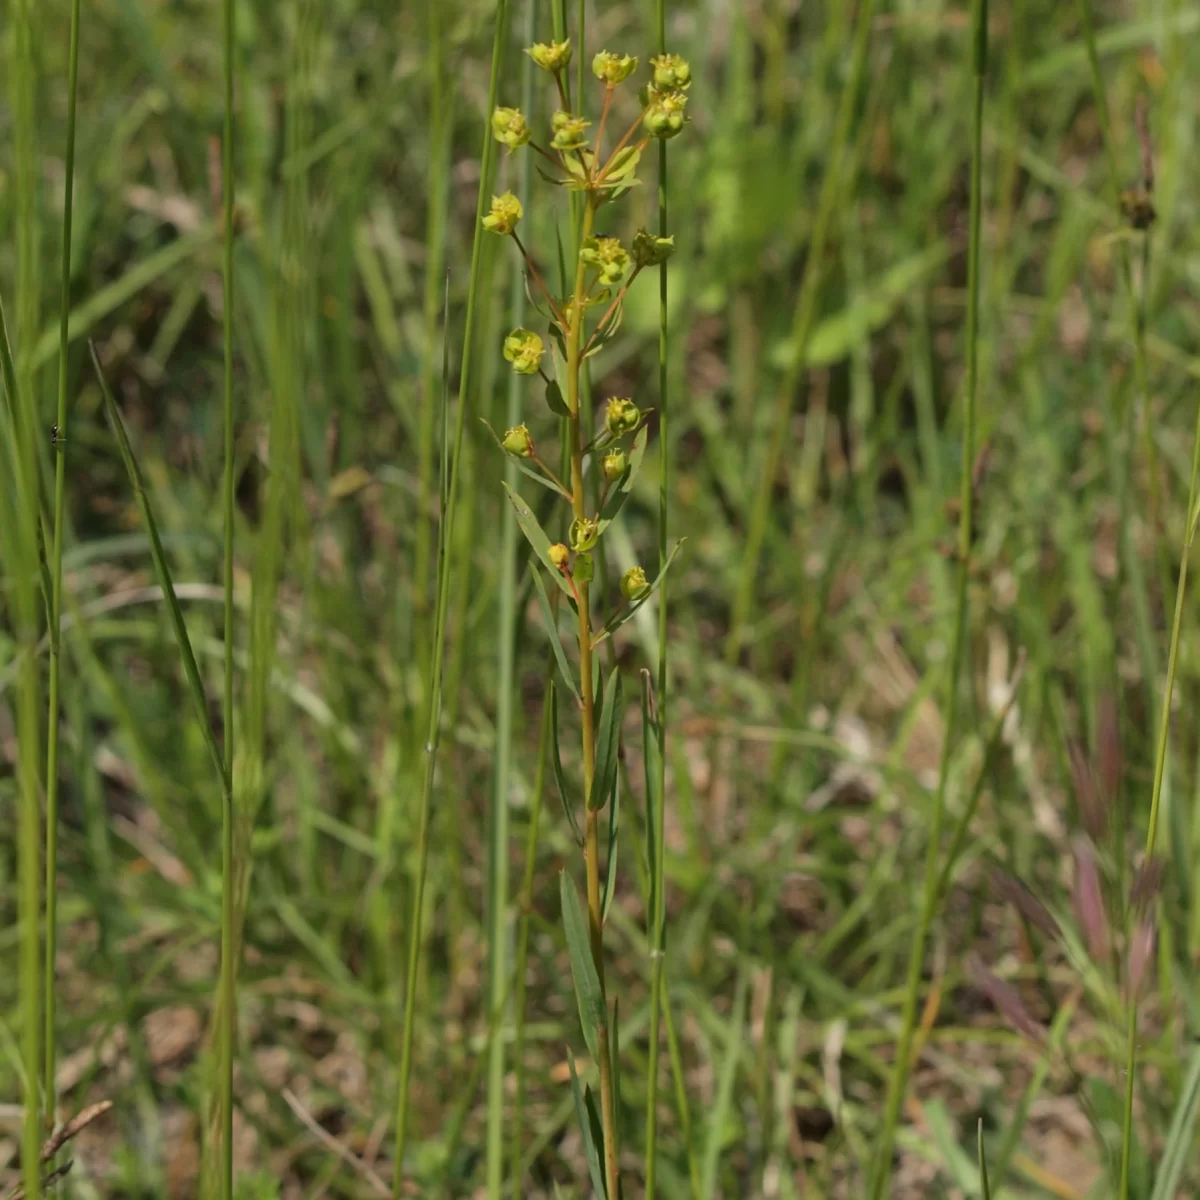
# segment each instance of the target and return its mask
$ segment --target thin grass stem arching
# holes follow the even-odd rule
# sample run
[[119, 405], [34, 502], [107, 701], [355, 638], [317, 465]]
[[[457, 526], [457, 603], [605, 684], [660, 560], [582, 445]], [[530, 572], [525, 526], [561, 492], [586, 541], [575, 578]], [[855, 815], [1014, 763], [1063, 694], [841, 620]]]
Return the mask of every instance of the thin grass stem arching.
[[948, 777], [957, 737], [959, 702], [958, 690], [968, 647], [968, 589], [974, 501], [973, 474], [978, 381], [979, 293], [982, 199], [982, 139], [988, 46], [988, 0], [974, 0], [972, 12], [971, 62], [972, 78], [970, 193], [965, 389], [963, 398], [960, 473], [960, 506], [957, 546], [958, 570], [953, 643], [947, 678], [943, 736], [938, 775], [928, 833], [922, 897], [910, 949], [895, 1059], [891, 1068], [880, 1137], [875, 1148], [866, 1192], [867, 1200], [882, 1200], [890, 1177], [893, 1146], [911, 1066], [923, 961], [927, 939], [938, 901], [941, 841]]

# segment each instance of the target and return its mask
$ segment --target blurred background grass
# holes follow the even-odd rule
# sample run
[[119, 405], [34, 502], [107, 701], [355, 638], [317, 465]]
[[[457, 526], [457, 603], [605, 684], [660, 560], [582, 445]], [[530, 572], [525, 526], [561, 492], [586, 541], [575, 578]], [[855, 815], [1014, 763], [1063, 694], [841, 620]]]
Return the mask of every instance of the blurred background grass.
[[[689, 539], [673, 573], [667, 865], [670, 986], [693, 1113], [693, 1152], [718, 1196], [858, 1196], [890, 1063], [943, 728], [940, 700], [951, 630], [966, 267], [969, 70], [967, 10], [935, 1], [880, 4], [823, 260], [807, 251], [849, 60], [856, 6], [842, 0], [672, 3], [668, 43], [693, 63], [692, 126], [672, 147], [671, 536]], [[353, 0], [244, 3], [238, 9], [236, 332], [239, 669], [247, 747], [239, 767], [255, 808], [240, 999], [236, 1139], [244, 1195], [372, 1195], [371, 1181], [332, 1152], [333, 1139], [387, 1180], [407, 907], [414, 874], [433, 586], [431, 521], [441, 357], [443, 269], [449, 269], [450, 395], [457, 373], [493, 25], [485, 0], [437, 0], [438, 54], [427, 8]], [[979, 810], [932, 939], [920, 1048], [890, 1195], [971, 1195], [976, 1119], [1009, 1155], [994, 1195], [1109, 1195], [1105, 1162], [1119, 1136], [1121, 946], [1086, 967], [1038, 937], [989, 882], [1000, 864], [1072, 926], [1071, 838], [1081, 827], [1069, 745], [1110, 752], [1102, 712], [1115, 699], [1122, 747], [1105, 886], [1115, 890], [1144, 835], [1170, 605], [1184, 527], [1200, 336], [1200, 250], [1193, 230], [1198, 8], [1177, 0], [1101, 4], [1096, 22], [1122, 183], [1142, 177], [1134, 110], [1143, 96], [1154, 146], [1156, 220], [1135, 277], [1146, 320], [1147, 398], [1137, 399], [1116, 213], [1075, 6], [1024, 0], [994, 6], [985, 152], [980, 438], [968, 680], [948, 799], [953, 825], [983, 771]], [[58, 960], [62, 1106], [111, 1097], [115, 1111], [81, 1140], [69, 1195], [194, 1195], [220, 914], [219, 802], [141, 527], [86, 358], [92, 337], [126, 416], [212, 697], [221, 672], [221, 41], [214, 5], [102, 0], [84, 6], [73, 255]], [[497, 732], [502, 462], [471, 418], [453, 557], [442, 770], [436, 791], [408, 1170], [418, 1194], [472, 1195], [483, 1179], [484, 1088], [469, 1087], [488, 1034], [488, 836]], [[1186, 608], [1163, 820], [1157, 966], [1144, 1008], [1138, 1139], [1154, 1159], [1185, 1085], [1185, 1047], [1200, 1031], [1194, 972], [1200, 945], [1196, 617]], [[0, 114], [0, 287], [31, 270], [38, 302], [17, 308], [14, 333], [51, 452], [68, 4], [49, 0], [33, 7], [34, 172], [24, 168], [16, 75]], [[525, 1054], [527, 1195], [583, 1194], [563, 1049], [577, 1034], [555, 879], [574, 849], [557, 803], [545, 805], [534, 884]], [[649, 976], [634, 813], [608, 939], [611, 985], [621, 997], [629, 1151], [639, 1136]], [[791, 409], [748, 617], [724, 655], [801, 283], [820, 269], [807, 370]], [[521, 876], [548, 648], [527, 589], [519, 592], [510, 819], [513, 880]], [[16, 959], [16, 640], [0, 625], [0, 940]], [[658, 299], [650, 285], [632, 292], [621, 337], [594, 362], [594, 394], [655, 398]], [[496, 353], [509, 320], [512, 262], [487, 245], [473, 413], [505, 425], [507, 384]], [[652, 454], [608, 546], [612, 570], [654, 560], [657, 476]], [[589, 45], [647, 54], [654, 43], [649, 4], [589, 4]], [[660, 1195], [690, 1196], [688, 1159], [670, 1087], [662, 1086]], [[1055, 1048], [1040, 1049], [966, 967], [972, 952], [1012, 984]], [[2, 976], [0, 1095], [19, 1095], [16, 972]], [[630, 671], [656, 658], [651, 606], [617, 640]], [[653, 185], [621, 209], [619, 236], [654, 221]], [[544, 203], [530, 214], [538, 246], [555, 244]], [[500, 101], [518, 102], [515, 36]], [[496, 189], [517, 186], [516, 160], [501, 159]], [[273, 588], [250, 613], [254, 573]], [[526, 397], [534, 436], [552, 426]], [[995, 753], [983, 748], [1011, 700]], [[11, 1119], [0, 1152], [16, 1160]]]

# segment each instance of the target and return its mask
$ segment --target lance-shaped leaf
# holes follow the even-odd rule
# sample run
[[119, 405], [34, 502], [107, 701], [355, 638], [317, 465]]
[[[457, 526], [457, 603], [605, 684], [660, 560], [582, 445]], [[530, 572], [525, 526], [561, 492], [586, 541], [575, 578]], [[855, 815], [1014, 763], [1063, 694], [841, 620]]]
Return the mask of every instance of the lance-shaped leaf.
[[661, 583], [683, 545], [686, 539], [680, 539], [669, 556], [661, 571], [643, 594], [633, 603], [616, 614], [593, 639], [592, 644], [593, 649], [633, 617], [640, 608], [650, 599]]
[[505, 482], [504, 486], [515, 511], [518, 523], [530, 546], [564, 593], [574, 605], [574, 599], [569, 582], [550, 557], [550, 540], [529, 505]]
[[613, 795], [613, 801], [610, 811], [606, 868], [602, 901], [602, 922], [606, 921], [614, 893], [618, 859], [620, 807], [621, 790], [618, 778]]
[[616, 782], [623, 701], [621, 677], [617, 667], [610, 674], [605, 687], [599, 725], [594, 773], [587, 804], [591, 811], [598, 811], [608, 802]]
[[594, 1135], [589, 1109], [579, 1082], [574, 1056], [568, 1047], [567, 1052], [571, 1083], [577, 1118], [584, 1144], [585, 1155], [592, 1184], [597, 1196], [604, 1200], [606, 1194], [599, 1153]]
[[576, 699], [577, 704], [581, 704], [581, 698], [578, 691], [563, 647], [552, 607], [537, 565], [531, 563], [531, 574], [534, 584], [539, 606], [551, 645], [562, 679]]
[[631, 493], [634, 482], [641, 468], [648, 442], [648, 429], [644, 424], [635, 437], [626, 468], [606, 500], [600, 513], [599, 530], [601, 534], [618, 514]]
[[584, 843], [584, 837], [574, 812], [562, 765], [558, 732], [558, 718], [557, 691], [552, 681], [550, 687], [552, 756], [554, 773], [562, 804], [576, 842], [581, 847]]
[[599, 1032], [605, 1019], [605, 1002], [597, 970], [592, 957], [588, 925], [574, 883], [564, 869], [560, 874], [561, 909], [581, 1024], [586, 1044], [593, 1059], [598, 1060]]
[[563, 498], [571, 500], [570, 494], [553, 481], [530, 465], [526, 460], [508, 454], [504, 447], [501, 439], [494, 429], [486, 419], [480, 418], [498, 447], [506, 456], [511, 459], [522, 473]]

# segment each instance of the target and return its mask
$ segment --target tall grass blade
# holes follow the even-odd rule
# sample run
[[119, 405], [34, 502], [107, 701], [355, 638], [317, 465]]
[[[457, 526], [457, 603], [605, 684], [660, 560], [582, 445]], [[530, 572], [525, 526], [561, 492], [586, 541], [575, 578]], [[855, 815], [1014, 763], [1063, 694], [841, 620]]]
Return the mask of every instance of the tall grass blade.
[[1191, 1155], [1191, 1148], [1195, 1138], [1198, 1111], [1200, 1111], [1200, 1047], [1193, 1047], [1186, 1072], [1167, 1134], [1150, 1200], [1171, 1200], [1178, 1195], [1179, 1181]]
[[718, 1169], [721, 1152], [725, 1144], [725, 1132], [733, 1110], [733, 1091], [744, 1038], [745, 1014], [748, 992], [748, 971], [744, 966], [739, 975], [729, 1019], [726, 1047], [719, 1074], [715, 1099], [709, 1121], [702, 1162], [701, 1200], [712, 1200], [717, 1193]]
[[46, 1132], [53, 1130], [56, 1114], [57, 1021], [56, 1002], [58, 821], [62, 595], [66, 468], [69, 395], [68, 372], [68, 325], [70, 301], [80, 10], [80, 0], [72, 0], [68, 52], [68, 99], [66, 145], [64, 157], [64, 194], [60, 290], [59, 368], [56, 419], [51, 441], [55, 452], [55, 470], [49, 647], [45, 839], [45, 967], [43, 1100]]
[[224, 726], [222, 774], [225, 783], [222, 810], [221, 854], [222, 890], [220, 986], [218, 1015], [220, 1143], [220, 1189], [223, 1200], [231, 1200], [233, 1193], [233, 1052], [236, 996], [235, 941], [234, 817], [232, 785], [235, 741], [234, 686], [234, 520], [235, 516], [234, 435], [234, 217], [235, 181], [234, 158], [234, 97], [236, 0], [222, 0], [223, 71], [222, 201], [223, 337], [223, 577], [224, 598], [223, 715]]
[[843, 89], [807, 251], [805, 272], [798, 296], [790, 341], [791, 353], [775, 405], [772, 429], [763, 466], [757, 477], [757, 486], [748, 523], [746, 542], [725, 647], [725, 662], [733, 664], [737, 659], [751, 612], [760, 558], [769, 520], [772, 489], [780, 467], [792, 403], [807, 363], [808, 346], [816, 315], [826, 243], [833, 227], [842, 190], [846, 152], [852, 141], [851, 125], [867, 63], [875, 0], [862, 0], [858, 13], [849, 77]]
[[[507, 38], [509, 9], [508, 0], [498, 0], [487, 103], [484, 121], [480, 177], [473, 234], [458, 400], [453, 443], [443, 481], [443, 510], [439, 532], [438, 577], [430, 678], [424, 775], [418, 819], [418, 865], [410, 912], [400, 1072], [398, 1084], [396, 1145], [393, 1196], [399, 1200], [403, 1192], [404, 1158], [408, 1130], [409, 1099], [424, 890], [428, 863], [429, 815], [432, 799], [441, 712], [441, 686], [449, 592], [449, 549], [452, 542], [466, 414], [471, 402], [475, 363], [474, 346], [476, 320], [480, 301], [484, 232], [481, 225], [492, 187], [495, 142], [491, 134], [491, 114], [494, 109]], [[443, 445], [443, 462], [446, 466], [447, 448]]]
[[[519, 700], [516, 671], [518, 525], [514, 508], [505, 503], [502, 507], [499, 592], [497, 608], [497, 694], [496, 739], [488, 868], [489, 912], [490, 1006], [500, 1004], [511, 974], [508, 881], [508, 817], [515, 708]], [[504, 1108], [505, 1038], [494, 1037], [489, 1052], [487, 1100], [487, 1188], [489, 1200], [500, 1200], [505, 1162]], [[509, 306], [512, 327], [523, 327], [526, 313], [526, 290], [522, 270], [514, 268], [510, 285]], [[513, 373], [508, 380], [505, 427], [515, 427], [521, 420], [522, 390], [520, 377]], [[524, 153], [521, 158], [516, 192], [524, 212], [529, 213], [533, 155]], [[522, 54], [520, 110], [532, 112], [534, 63], [530, 56]], [[537, 2], [527, 0], [521, 42], [526, 47], [534, 41]], [[519, 486], [516, 456], [505, 455], [505, 485], [515, 494]], [[557, 630], [551, 625], [549, 634], [557, 646]], [[538, 575], [536, 563], [531, 568]]]
[[962, 420], [961, 483], [958, 540], [958, 569], [953, 646], [948, 670], [942, 748], [928, 836], [922, 898], [910, 949], [896, 1053], [890, 1075], [880, 1137], [874, 1152], [866, 1193], [869, 1200], [879, 1200], [886, 1193], [897, 1124], [908, 1083], [926, 941], [938, 902], [940, 846], [948, 776], [957, 736], [959, 704], [958, 689], [968, 642], [968, 587], [974, 500], [973, 476], [979, 348], [979, 270], [982, 204], [982, 137], [988, 46], [988, 0], [973, 0], [971, 48], [973, 81], [966, 349], [966, 379]]

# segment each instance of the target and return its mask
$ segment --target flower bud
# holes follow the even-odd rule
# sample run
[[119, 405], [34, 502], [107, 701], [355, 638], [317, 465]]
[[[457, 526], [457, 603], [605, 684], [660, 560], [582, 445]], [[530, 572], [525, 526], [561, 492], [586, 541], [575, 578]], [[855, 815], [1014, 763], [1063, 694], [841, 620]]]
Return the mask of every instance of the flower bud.
[[609, 286], [619, 284], [624, 277], [629, 265], [629, 255], [616, 237], [593, 237], [585, 240], [580, 251], [580, 259], [584, 264], [597, 270], [603, 283]]
[[506, 431], [501, 443], [504, 450], [508, 453], [519, 458], [531, 458], [534, 453], [534, 442], [525, 424], [521, 424]]
[[568, 547], [562, 543], [550, 544], [548, 551], [548, 556], [555, 567], [561, 571], [565, 570], [569, 562], [570, 555], [570, 551]]
[[601, 51], [594, 56], [592, 66], [593, 72], [599, 80], [611, 87], [619, 84], [629, 77], [637, 67], [638, 61], [635, 57], [618, 55], [607, 51]]
[[621, 578], [620, 586], [623, 596], [629, 601], [635, 601], [641, 597], [648, 591], [649, 585], [644, 569], [639, 566], [634, 566], [625, 571]]
[[613, 437], [618, 437], [631, 432], [637, 428], [641, 417], [640, 410], [630, 399], [614, 397], [609, 399], [606, 411], [606, 428]]
[[602, 467], [605, 479], [611, 483], [620, 479], [624, 474], [628, 466], [628, 458], [623, 450], [614, 450], [607, 453], [603, 458]]
[[561, 42], [537, 43], [529, 47], [526, 51], [538, 67], [553, 73], [559, 72], [569, 64], [572, 54], [571, 44], [568, 39]]
[[648, 96], [643, 118], [643, 125], [652, 136], [663, 139], [673, 138], [681, 131], [686, 119], [685, 113], [687, 102], [687, 94], [680, 90], [661, 92], [652, 90]]
[[503, 353], [505, 360], [512, 364], [514, 371], [519, 374], [532, 375], [538, 372], [541, 359], [545, 349], [542, 338], [538, 334], [523, 328], [517, 328], [506, 337], [503, 344]]
[[553, 136], [550, 144], [554, 149], [565, 152], [578, 150], [587, 146], [588, 138], [586, 132], [591, 123], [580, 117], [559, 109], [553, 116], [552, 121]]
[[653, 70], [653, 81], [655, 88], [664, 91], [685, 89], [690, 86], [691, 80], [690, 65], [681, 56], [674, 54], [664, 54], [650, 59]]
[[582, 553], [588, 551], [595, 545], [599, 535], [599, 527], [596, 519], [585, 516], [574, 520], [570, 526], [568, 534], [571, 547], [576, 553]]
[[633, 260], [636, 266], [641, 268], [659, 265], [671, 257], [675, 250], [674, 235], [660, 237], [650, 234], [646, 229], [641, 229], [635, 234], [632, 245]]
[[490, 213], [483, 217], [482, 224], [485, 230], [502, 235], [510, 235], [515, 229], [517, 224], [523, 215], [523, 208], [518, 198], [512, 192], [507, 192], [502, 195], [492, 197]]
[[499, 107], [494, 110], [491, 120], [492, 132], [496, 140], [507, 146], [510, 152], [528, 143], [531, 137], [531, 131], [524, 116], [519, 109], [513, 108]]

